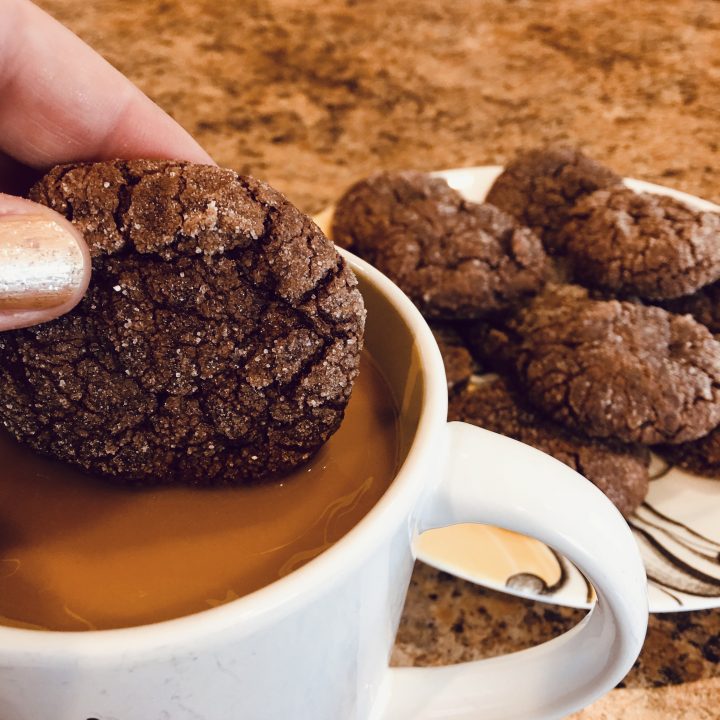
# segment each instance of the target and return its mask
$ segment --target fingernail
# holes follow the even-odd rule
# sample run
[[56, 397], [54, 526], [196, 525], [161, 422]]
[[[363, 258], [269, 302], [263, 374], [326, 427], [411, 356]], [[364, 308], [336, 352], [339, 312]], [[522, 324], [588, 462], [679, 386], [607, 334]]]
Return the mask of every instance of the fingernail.
[[56, 308], [68, 302], [84, 281], [84, 256], [76, 238], [67, 229], [51, 218], [40, 215], [0, 215], [0, 310], [30, 311]]

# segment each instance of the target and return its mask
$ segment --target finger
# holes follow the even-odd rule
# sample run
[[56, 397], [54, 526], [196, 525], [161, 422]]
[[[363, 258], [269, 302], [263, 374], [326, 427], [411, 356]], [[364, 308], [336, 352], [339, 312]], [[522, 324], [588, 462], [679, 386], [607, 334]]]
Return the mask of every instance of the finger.
[[86, 245], [78, 231], [62, 216], [46, 207], [21, 198], [0, 194], [0, 331], [33, 325], [50, 320], [69, 311], [78, 303], [86, 291], [90, 277], [90, 256]]
[[128, 80], [71, 32], [27, 0], [3, 0], [0, 30], [0, 150], [33, 167], [48, 167], [62, 162], [116, 158], [159, 157], [213, 164], [209, 155], [173, 120]]

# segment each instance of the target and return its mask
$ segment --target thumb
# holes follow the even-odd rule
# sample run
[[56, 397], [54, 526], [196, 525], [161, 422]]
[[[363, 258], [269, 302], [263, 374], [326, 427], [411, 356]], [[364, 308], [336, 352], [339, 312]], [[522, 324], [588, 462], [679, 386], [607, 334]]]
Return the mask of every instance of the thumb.
[[38, 324], [54, 318], [70, 310], [80, 301], [88, 286], [90, 275], [90, 256], [86, 245], [79, 232], [62, 216], [46, 207], [20, 198], [0, 193], [0, 331]]

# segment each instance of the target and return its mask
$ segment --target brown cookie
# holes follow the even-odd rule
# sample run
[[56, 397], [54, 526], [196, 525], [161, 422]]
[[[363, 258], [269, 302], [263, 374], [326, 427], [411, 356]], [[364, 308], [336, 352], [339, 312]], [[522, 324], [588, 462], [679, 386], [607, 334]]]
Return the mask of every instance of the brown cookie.
[[594, 192], [581, 199], [570, 212], [569, 219], [561, 233], [563, 250], [571, 262], [575, 279], [583, 284], [621, 294], [656, 300], [686, 295], [720, 278], [720, 215], [707, 212], [697, 212], [673, 198], [645, 193], [637, 193], [623, 186]]
[[93, 277], [88, 293], [76, 309], [52, 323], [0, 335], [0, 420], [13, 435], [36, 449], [89, 470], [134, 483], [232, 484], [250, 482], [283, 473], [307, 460], [339, 426], [358, 370], [365, 313], [354, 275], [313, 222], [267, 185], [225, 169], [176, 162], [140, 160], [57, 166], [31, 190], [31, 198], [64, 213], [84, 234], [93, 256]]
[[439, 348], [444, 362], [448, 391], [450, 393], [456, 392], [466, 385], [472, 375], [480, 370], [457, 330], [450, 324], [432, 323], [431, 329]]
[[552, 145], [547, 147], [521, 152], [509, 163], [490, 189], [485, 201], [495, 205], [516, 218], [542, 238], [546, 248], [551, 252], [558, 252], [558, 235], [567, 220], [569, 211], [573, 204], [583, 197], [599, 189], [621, 184], [621, 178], [610, 170], [586, 156], [576, 148], [563, 145]]
[[463, 202], [462, 196], [443, 179], [425, 173], [413, 171], [379, 172], [352, 185], [338, 201], [333, 217], [332, 234], [334, 242], [341, 247], [360, 253], [371, 252], [375, 243], [375, 237], [389, 225], [423, 225], [437, 221], [437, 216], [454, 213]]
[[490, 331], [484, 341], [486, 353], [509, 363], [514, 369], [532, 404], [566, 426], [593, 437], [612, 438], [625, 442], [676, 444], [702, 437], [720, 423], [720, 346], [707, 329], [688, 316], [675, 315], [662, 309], [628, 302], [591, 300], [583, 287], [551, 286], [508, 322], [504, 329]]
[[720, 281], [704, 287], [692, 294], [660, 303], [669, 311], [682, 314], [690, 314], [699, 322], [707, 327], [714, 334], [720, 334]]
[[[507, 348], [505, 342], [499, 346], [501, 352], [498, 353], [498, 329], [503, 327], [501, 320], [494, 321], [488, 320], [480, 320], [464, 323], [460, 329], [460, 333], [465, 345], [477, 363], [487, 371], [494, 371], [503, 375], [507, 375], [507, 358], [503, 355]], [[511, 318], [505, 318], [505, 323]]]
[[648, 490], [650, 453], [640, 445], [624, 445], [585, 438], [569, 431], [560, 425], [542, 417], [523, 402], [521, 396], [502, 378], [496, 377], [479, 385], [471, 385], [449, 401], [449, 420], [461, 420], [513, 438], [551, 455], [584, 476], [605, 493], [624, 515], [630, 515], [644, 499]]
[[720, 478], [720, 426], [705, 436], [694, 441], [673, 445], [667, 445], [657, 446], [656, 451], [672, 463], [691, 472], [704, 476]]
[[338, 244], [351, 249], [390, 277], [413, 301], [427, 317], [437, 319], [476, 318], [507, 309], [538, 290], [543, 284], [547, 270], [547, 259], [539, 239], [509, 216], [492, 206], [467, 202], [442, 180], [417, 172], [378, 173], [354, 185], [340, 200], [335, 211], [333, 237]]

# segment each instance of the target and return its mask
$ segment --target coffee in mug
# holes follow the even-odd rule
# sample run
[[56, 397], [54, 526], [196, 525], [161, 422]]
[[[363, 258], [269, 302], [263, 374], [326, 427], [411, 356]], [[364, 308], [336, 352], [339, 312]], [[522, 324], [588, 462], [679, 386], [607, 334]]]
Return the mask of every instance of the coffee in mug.
[[4, 466], [0, 482], [0, 625], [62, 631], [99, 630], [154, 623], [216, 607], [254, 591], [296, 570], [344, 536], [375, 504], [390, 484], [398, 465], [397, 414], [390, 389], [367, 350], [341, 428], [305, 466], [276, 481], [248, 486], [216, 488], [160, 487], [134, 489], [118, 485], [41, 456], [0, 433], [0, 453]]

